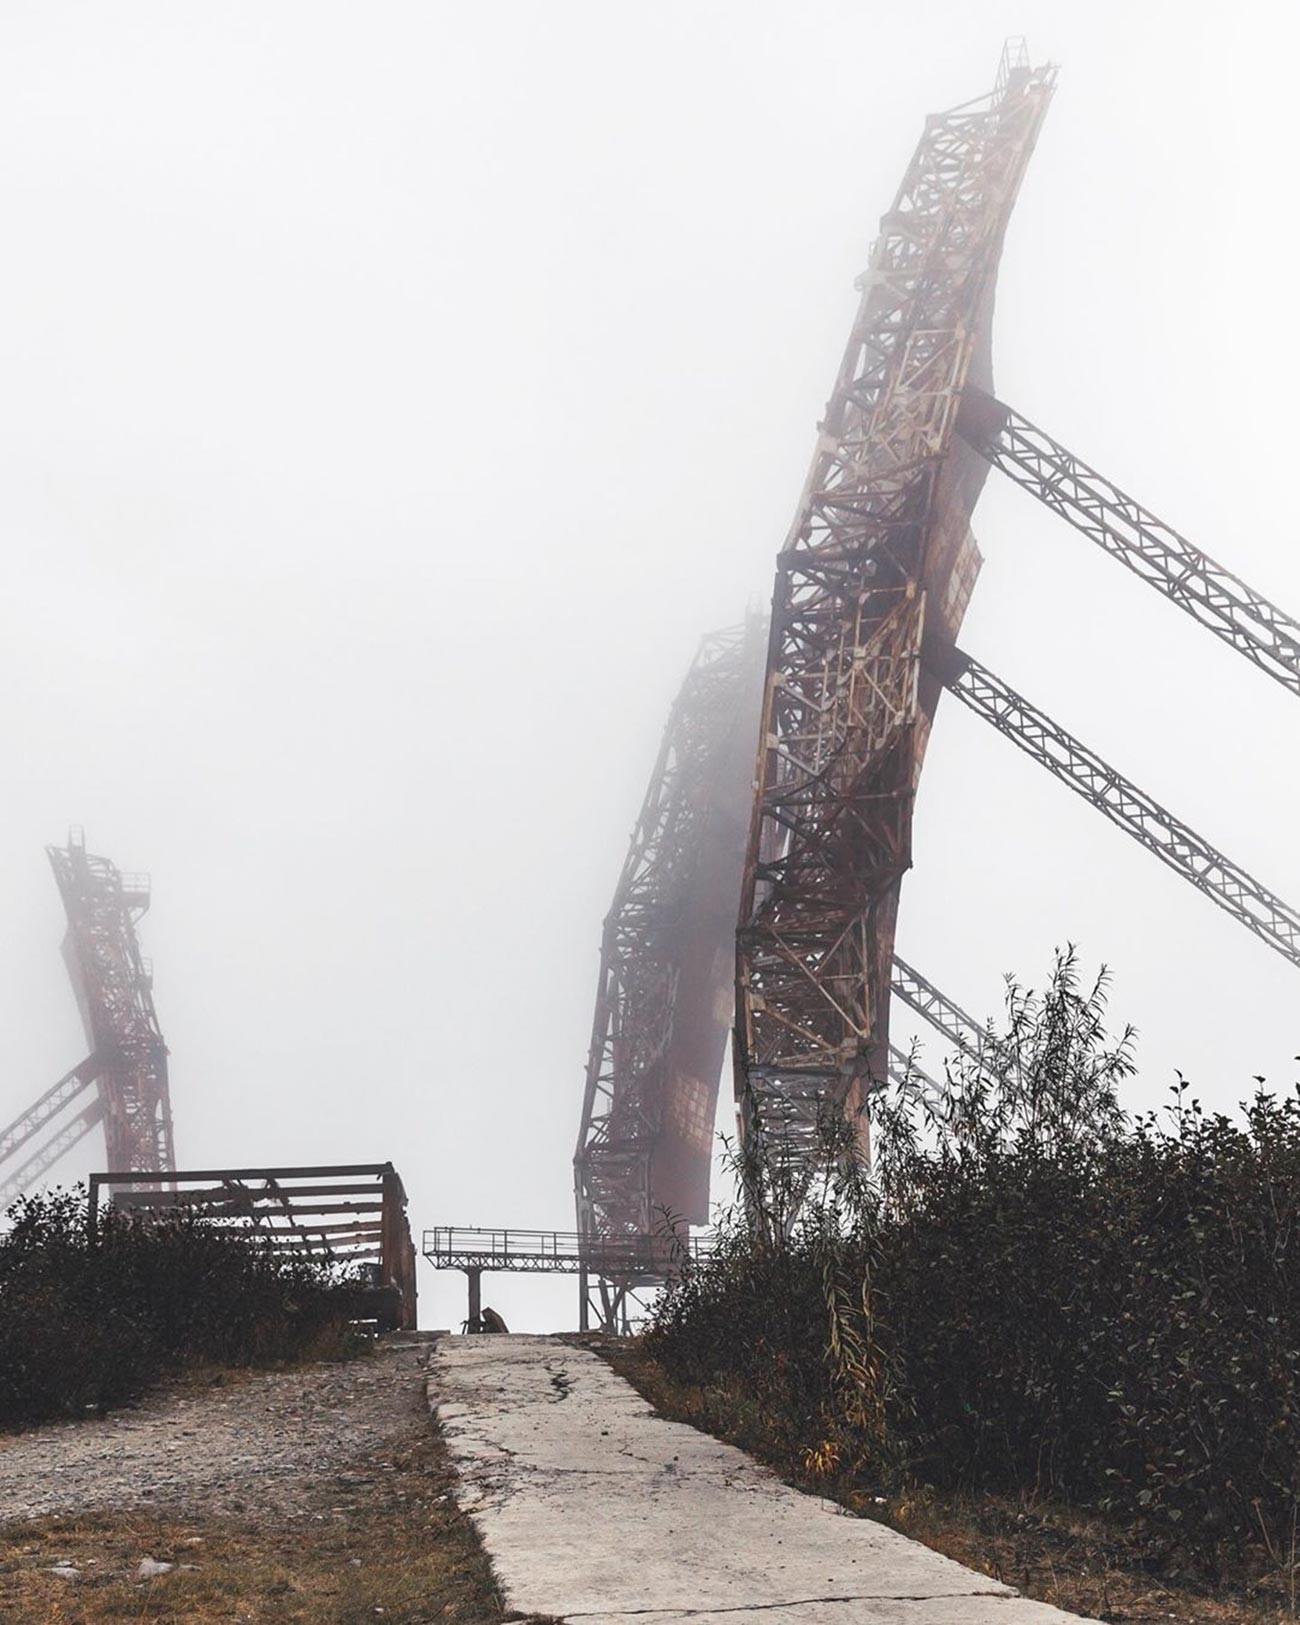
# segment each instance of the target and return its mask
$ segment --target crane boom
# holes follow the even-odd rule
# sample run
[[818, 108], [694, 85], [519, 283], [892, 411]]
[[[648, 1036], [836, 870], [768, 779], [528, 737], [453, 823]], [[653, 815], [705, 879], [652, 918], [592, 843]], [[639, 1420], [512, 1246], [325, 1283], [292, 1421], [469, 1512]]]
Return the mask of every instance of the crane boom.
[[969, 377], [987, 377], [993, 291], [1001, 243], [1052, 93], [1054, 69], [1031, 66], [1022, 41], [1006, 52], [992, 94], [929, 118], [859, 284], [862, 294], [791, 529], [777, 562], [755, 790], [737, 936], [735, 1073], [742, 1134], [772, 1167], [792, 1172], [795, 1192], [818, 1155], [821, 1116], [829, 1106], [852, 1120], [889, 1065], [890, 965], [901, 878], [911, 862], [911, 808], [934, 709], [979, 563], [968, 520], [987, 469], [956, 436], [957, 408]]

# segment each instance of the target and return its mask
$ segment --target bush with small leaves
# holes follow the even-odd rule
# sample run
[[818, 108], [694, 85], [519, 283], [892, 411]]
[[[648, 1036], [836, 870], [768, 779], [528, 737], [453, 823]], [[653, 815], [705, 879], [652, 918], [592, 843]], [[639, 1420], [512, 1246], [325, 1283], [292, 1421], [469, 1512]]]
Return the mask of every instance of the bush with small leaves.
[[183, 1208], [163, 1218], [140, 1219], [111, 1210], [102, 1215], [94, 1243], [88, 1239], [84, 1190], [24, 1198], [8, 1212], [9, 1228], [0, 1238], [0, 1425], [25, 1424], [56, 1416], [75, 1417], [107, 1409], [137, 1397], [163, 1374], [191, 1364], [258, 1365], [352, 1350], [353, 1339], [328, 1266], [273, 1249], [247, 1232], [234, 1232]]
[[1258, 1092], [1237, 1118], [1204, 1113], [1180, 1078], [1170, 1113], [1130, 1121], [1119, 1108], [1119, 1089], [1133, 1070], [1131, 1033], [1107, 1037], [1105, 978], [1082, 990], [1074, 953], [1061, 954], [1042, 995], [1009, 986], [1006, 1022], [989, 1028], [978, 1057], [953, 1066], [942, 1111], [906, 1079], [871, 1098], [873, 1164], [866, 1168], [854, 1124], [823, 1123], [813, 1179], [769, 1151], [780, 1140], [760, 1122], [744, 1154], [733, 1154], [741, 1197], [719, 1220], [717, 1250], [664, 1292], [646, 1337], [649, 1349], [671, 1373], [707, 1391], [794, 1469], [877, 1488], [904, 1480], [944, 1487], [1042, 1492], [1112, 1511], [1211, 1570], [1226, 1546], [1287, 1547], [1300, 1510], [1300, 1097]]

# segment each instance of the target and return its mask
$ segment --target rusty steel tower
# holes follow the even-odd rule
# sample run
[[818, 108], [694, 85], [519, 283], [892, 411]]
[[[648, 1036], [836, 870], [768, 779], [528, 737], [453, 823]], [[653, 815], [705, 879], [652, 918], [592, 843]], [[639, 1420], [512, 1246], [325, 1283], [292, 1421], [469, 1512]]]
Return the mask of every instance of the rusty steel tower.
[[888, 1067], [890, 974], [900, 879], [911, 863], [912, 802], [936, 702], [953, 665], [955, 640], [979, 565], [968, 521], [988, 466], [955, 432], [961, 392], [968, 382], [991, 384], [989, 342], [995, 272], [1008, 219], [1052, 94], [1054, 69], [1032, 68], [1021, 45], [1005, 51], [995, 89], [981, 100], [930, 118], [873, 249], [857, 312], [792, 529], [778, 559], [760, 733], [756, 795], [740, 907], [734, 1059], [742, 1129], [772, 1160], [797, 1168], [805, 1163], [824, 1106], [855, 1113]]
[[122, 873], [110, 860], [87, 853], [79, 832], [73, 831], [66, 846], [46, 848], [68, 917], [63, 950], [89, 1045], [99, 1064], [97, 1081], [102, 1105], [107, 1162], [114, 1171], [165, 1172], [175, 1167], [166, 1049], [153, 1003], [151, 967], [141, 954], [135, 927], [150, 903], [149, 877]]
[[[175, 1167], [166, 1049], [153, 1003], [151, 968], [141, 952], [135, 926], [149, 904], [149, 877], [122, 873], [110, 860], [87, 852], [80, 830], [72, 830], [66, 845], [46, 848], [68, 918], [63, 950], [91, 1053], [0, 1132], [0, 1212], [41, 1178], [65, 1153], [102, 1123], [107, 1164], [114, 1171], [165, 1175]], [[41, 1131], [53, 1127], [47, 1138], [36, 1144]]]
[[689, 1223], [705, 1223], [717, 1092], [732, 1009], [731, 945], [749, 805], [763, 642], [763, 622], [754, 615], [744, 626], [705, 637], [673, 705], [604, 930], [593, 1028], [574, 1166], [578, 1230], [596, 1253], [606, 1244], [653, 1237], [666, 1214]]

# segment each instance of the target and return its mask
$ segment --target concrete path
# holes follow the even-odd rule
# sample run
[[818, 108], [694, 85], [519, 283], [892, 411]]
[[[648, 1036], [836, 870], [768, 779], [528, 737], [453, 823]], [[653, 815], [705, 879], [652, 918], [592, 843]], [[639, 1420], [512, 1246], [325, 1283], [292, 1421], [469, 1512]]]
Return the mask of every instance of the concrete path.
[[591, 1352], [545, 1337], [483, 1336], [440, 1339], [430, 1366], [430, 1394], [460, 1475], [459, 1498], [483, 1537], [511, 1612], [598, 1625], [671, 1625], [688, 1617], [697, 1625], [887, 1625], [1061, 1625], [1078, 1617], [1036, 1603], [874, 1522], [853, 1518], [831, 1503], [789, 1488], [745, 1454], [687, 1426], [660, 1419], [629, 1385]]

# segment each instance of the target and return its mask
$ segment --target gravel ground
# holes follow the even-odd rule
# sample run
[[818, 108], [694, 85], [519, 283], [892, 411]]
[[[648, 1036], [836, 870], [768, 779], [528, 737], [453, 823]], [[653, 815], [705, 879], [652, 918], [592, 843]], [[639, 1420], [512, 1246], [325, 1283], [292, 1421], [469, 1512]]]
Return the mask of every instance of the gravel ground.
[[[259, 1373], [222, 1383], [189, 1383], [165, 1389], [105, 1419], [40, 1427], [15, 1435], [0, 1435], [0, 1524], [57, 1513], [72, 1514], [143, 1507], [194, 1512], [274, 1514], [286, 1518], [322, 1518], [320, 1489], [332, 1476], [342, 1499], [388, 1465], [377, 1454], [410, 1438], [412, 1427], [429, 1428], [422, 1386], [431, 1343], [405, 1336], [384, 1343], [375, 1357], [309, 1367], [286, 1373]], [[364, 1471], [349, 1475], [348, 1467], [363, 1462]]]

